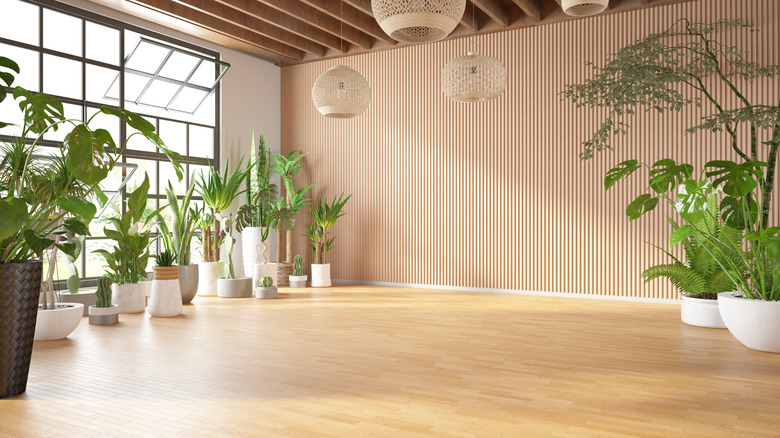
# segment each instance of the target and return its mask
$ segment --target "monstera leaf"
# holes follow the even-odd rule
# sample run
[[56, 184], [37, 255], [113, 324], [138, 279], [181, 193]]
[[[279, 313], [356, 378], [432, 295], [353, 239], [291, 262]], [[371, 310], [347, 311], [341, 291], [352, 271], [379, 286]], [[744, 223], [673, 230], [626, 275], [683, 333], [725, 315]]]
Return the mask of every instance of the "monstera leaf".
[[21, 87], [16, 87], [13, 92], [13, 97], [19, 101], [19, 108], [24, 112], [24, 119], [31, 132], [38, 134], [44, 133], [47, 129], [58, 130], [58, 124], [65, 120], [63, 104], [58, 99], [43, 93], [39, 93], [33, 94]]
[[657, 193], [663, 193], [675, 189], [677, 185], [690, 178], [693, 172], [693, 166], [686, 163], [677, 163], [671, 159], [663, 159], [654, 163], [650, 171], [650, 178], [649, 183], [651, 188]]
[[678, 188], [678, 196], [675, 205], [676, 210], [684, 219], [690, 223], [698, 223], [704, 216], [707, 206], [707, 199], [712, 194], [713, 190], [712, 184], [707, 180], [699, 182], [693, 179], [689, 179], [682, 182]]
[[620, 163], [608, 171], [604, 179], [604, 185], [605, 191], [609, 190], [616, 182], [629, 176], [641, 167], [641, 164], [636, 160], [627, 160]]
[[638, 219], [640, 216], [653, 210], [658, 206], [659, 199], [649, 194], [643, 194], [630, 203], [626, 209], [626, 214], [630, 220]]
[[[11, 87], [15, 79], [14, 74], [4, 70], [10, 70], [18, 74], [20, 71], [18, 64], [7, 58], [0, 56], [0, 83], [0, 102], [4, 101], [7, 95], [5, 87]], [[0, 129], [9, 125], [9, 123], [0, 122]]]
[[[727, 196], [722, 200], [720, 207], [721, 215], [726, 224], [732, 227], [741, 229], [746, 227], [746, 225], [755, 223], [758, 217], [759, 207], [756, 201], [751, 197], [736, 198], [732, 196]], [[743, 209], [742, 202], [746, 203], [747, 210]]]
[[757, 181], [763, 177], [762, 167], [767, 167], [768, 163], [757, 161], [749, 161], [741, 163], [736, 163], [732, 161], [718, 160], [709, 162], [704, 166], [713, 170], [707, 170], [706, 175], [709, 177], [718, 177], [712, 182], [716, 188], [722, 186], [723, 192], [730, 196], [737, 197], [741, 197], [747, 195], [753, 191], [757, 185]]

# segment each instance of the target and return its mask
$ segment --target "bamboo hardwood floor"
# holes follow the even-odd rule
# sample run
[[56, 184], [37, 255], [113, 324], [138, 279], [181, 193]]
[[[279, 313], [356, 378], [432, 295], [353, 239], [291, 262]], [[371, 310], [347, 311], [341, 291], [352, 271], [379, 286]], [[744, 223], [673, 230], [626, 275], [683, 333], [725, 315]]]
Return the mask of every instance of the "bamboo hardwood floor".
[[680, 323], [677, 305], [363, 286], [340, 286], [327, 289], [282, 289], [278, 300], [198, 298], [179, 317], [167, 319], [151, 318], [146, 314], [122, 315], [119, 325], [107, 327], [89, 326], [85, 318], [69, 339], [36, 343], [27, 393], [0, 402], [0, 436], [27, 437], [71, 436], [120, 437], [551, 437], [767, 437], [780, 435], [780, 356], [746, 349], [725, 330], [695, 328]]

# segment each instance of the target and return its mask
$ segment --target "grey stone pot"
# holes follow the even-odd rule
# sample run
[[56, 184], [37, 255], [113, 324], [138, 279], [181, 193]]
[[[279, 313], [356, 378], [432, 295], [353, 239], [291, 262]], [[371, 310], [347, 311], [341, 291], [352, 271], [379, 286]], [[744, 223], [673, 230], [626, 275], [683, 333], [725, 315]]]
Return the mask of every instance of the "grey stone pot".
[[199, 275], [198, 264], [191, 264], [189, 265], [180, 265], [178, 268], [178, 275], [183, 305], [191, 302], [196, 295], [198, 290]]
[[289, 275], [289, 286], [292, 288], [303, 288], [307, 287], [307, 283], [308, 275], [296, 276], [291, 275], [290, 277]]
[[58, 292], [58, 298], [59, 302], [64, 303], [79, 303], [84, 305], [84, 309], [83, 316], [88, 316], [90, 306], [95, 305], [97, 300], [96, 296], [95, 291], [80, 291], [74, 295], [68, 292]]
[[259, 286], [255, 290], [255, 298], [262, 299], [273, 299], [277, 298], [278, 292], [276, 286], [266, 287]]

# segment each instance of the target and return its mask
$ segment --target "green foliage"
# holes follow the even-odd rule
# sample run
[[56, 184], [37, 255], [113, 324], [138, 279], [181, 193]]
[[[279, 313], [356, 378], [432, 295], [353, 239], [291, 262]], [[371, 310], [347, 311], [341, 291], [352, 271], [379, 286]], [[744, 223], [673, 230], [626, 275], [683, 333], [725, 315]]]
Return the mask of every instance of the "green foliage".
[[250, 162], [248, 166], [249, 173], [247, 181], [247, 189], [246, 204], [239, 208], [236, 220], [236, 229], [240, 232], [247, 226], [263, 228], [261, 235], [261, 241], [265, 241], [268, 236], [272, 220], [269, 210], [278, 192], [276, 185], [270, 183], [270, 178], [272, 171], [270, 160], [270, 151], [266, 150], [264, 138], [261, 134], [256, 155], [255, 150], [254, 132], [253, 130], [251, 144]]
[[[248, 174], [250, 169], [242, 170], [243, 159], [242, 157], [234, 171], [229, 171], [230, 167], [229, 160], [222, 175], [217, 168], [210, 167], [208, 177], [201, 172], [199, 180], [196, 182], [198, 191], [204, 201], [212, 210], [212, 215], [216, 219], [221, 211], [226, 210], [237, 196], [242, 193], [240, 186]], [[204, 234], [203, 256], [204, 261], [218, 261], [220, 240], [217, 220], [214, 220], [214, 232], [212, 236], [206, 236], [207, 229], [203, 229]], [[211, 247], [205, 243], [210, 242]]]
[[335, 224], [337, 219], [347, 213], [341, 211], [352, 195], [343, 198], [343, 193], [337, 197], [334, 197], [330, 204], [324, 196], [316, 201], [309, 209], [309, 215], [314, 221], [314, 225], [306, 225], [307, 235], [310, 241], [310, 247], [314, 254], [314, 264], [320, 264], [325, 263], [325, 258], [328, 252], [332, 247], [335, 237], [328, 239], [328, 232]]
[[236, 239], [232, 237], [232, 231], [234, 224], [231, 213], [227, 218], [220, 218], [220, 221], [223, 227], [222, 231], [219, 233], [220, 237], [224, 237], [224, 240], [228, 257], [228, 274], [225, 278], [231, 279], [235, 279], [234, 266], [232, 256], [233, 247], [236, 242]]
[[161, 252], [158, 254], [153, 256], [156, 262], [156, 265], [160, 267], [169, 267], [174, 265], [176, 260], [176, 254], [166, 250]]
[[113, 282], [109, 277], [104, 275], [97, 278], [97, 286], [96, 295], [97, 301], [95, 307], [100, 308], [106, 308], [112, 306], [112, 291], [111, 286]]
[[268, 288], [273, 286], [273, 278], [267, 275], [262, 277], [261, 282], [262, 287]]
[[293, 276], [302, 276], [303, 274], [303, 257], [300, 255], [296, 255], [293, 259]]
[[81, 284], [80, 277], [76, 263], [77, 259], [81, 252], [85, 237], [73, 234], [68, 236], [67, 240], [75, 245], [75, 250], [72, 255], [68, 254], [65, 254], [67, 274], [67, 287], [70, 294], [77, 294]]
[[199, 213], [195, 210], [190, 208], [191, 200], [195, 186], [191, 185], [181, 202], [176, 195], [170, 180], [166, 189], [166, 195], [168, 202], [168, 206], [171, 213], [172, 222], [170, 228], [160, 213], [157, 218], [160, 235], [163, 246], [167, 251], [176, 255], [176, 263], [180, 265], [190, 265], [190, 255], [191, 243], [196, 227], [196, 223], [200, 221]]

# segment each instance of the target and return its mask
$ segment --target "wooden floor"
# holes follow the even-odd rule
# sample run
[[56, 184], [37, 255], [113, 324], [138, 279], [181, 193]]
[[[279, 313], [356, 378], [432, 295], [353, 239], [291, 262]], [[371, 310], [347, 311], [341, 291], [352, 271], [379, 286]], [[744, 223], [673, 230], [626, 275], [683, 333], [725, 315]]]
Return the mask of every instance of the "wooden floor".
[[121, 316], [120, 324], [110, 327], [88, 326], [86, 319], [67, 340], [36, 342], [27, 393], [0, 402], [0, 436], [190, 437], [318, 437], [594, 437], [718, 437], [723, 436], [766, 437], [780, 435], [780, 356], [746, 349], [725, 330], [700, 329], [681, 324], [677, 305], [359, 286], [341, 286], [328, 289], [298, 289], [272, 300], [197, 298], [179, 318], [161, 319], [142, 314]]

